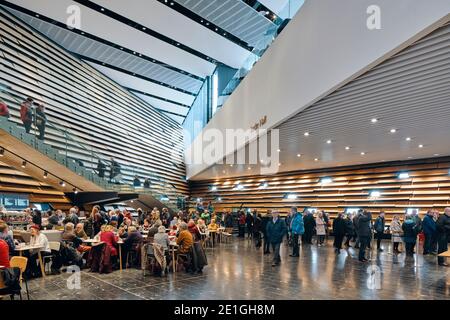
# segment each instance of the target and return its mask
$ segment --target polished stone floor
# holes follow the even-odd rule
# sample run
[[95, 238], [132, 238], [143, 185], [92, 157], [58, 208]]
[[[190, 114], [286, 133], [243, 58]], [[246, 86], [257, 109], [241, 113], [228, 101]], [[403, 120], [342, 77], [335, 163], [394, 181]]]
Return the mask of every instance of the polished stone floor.
[[81, 276], [80, 289], [68, 289], [66, 279], [70, 276], [67, 273], [29, 281], [31, 299], [79, 300], [142, 299], [265, 299], [403, 299], [450, 299], [450, 268], [437, 266], [435, 257], [418, 255], [414, 257], [407, 257], [403, 254], [396, 256], [391, 253], [390, 242], [383, 243], [384, 252], [378, 253], [373, 249], [369, 263], [365, 264], [358, 262], [355, 249], [342, 250], [340, 255], [335, 254], [330, 239], [327, 246], [302, 245], [300, 258], [289, 258], [286, 245], [281, 249], [282, 263], [277, 267], [271, 267], [271, 257], [255, 249], [251, 241], [235, 238], [231, 244], [220, 244], [214, 249], [207, 249], [209, 264], [201, 275], [192, 275], [180, 273], [163, 278], [148, 275], [144, 277], [141, 270], [129, 269], [104, 275], [82, 271]]

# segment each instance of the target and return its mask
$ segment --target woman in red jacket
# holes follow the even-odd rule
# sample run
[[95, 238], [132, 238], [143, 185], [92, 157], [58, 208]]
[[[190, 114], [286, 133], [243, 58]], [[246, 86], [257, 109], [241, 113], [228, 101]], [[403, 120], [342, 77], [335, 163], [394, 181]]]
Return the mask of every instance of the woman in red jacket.
[[9, 261], [9, 247], [7, 243], [7, 242], [2, 239], [0, 239], [0, 267], [7, 268], [11, 267], [10, 266]]
[[31, 98], [27, 98], [22, 104], [20, 110], [20, 117], [22, 121], [26, 131], [28, 133], [30, 132], [33, 120], [33, 116], [32, 105], [33, 99]]
[[106, 243], [111, 249], [111, 256], [113, 256], [113, 257], [118, 255], [117, 248], [117, 242], [118, 238], [116, 237], [112, 231], [113, 227], [109, 225], [105, 226], [104, 225], [104, 230], [101, 231], [100, 236], [100, 241]]

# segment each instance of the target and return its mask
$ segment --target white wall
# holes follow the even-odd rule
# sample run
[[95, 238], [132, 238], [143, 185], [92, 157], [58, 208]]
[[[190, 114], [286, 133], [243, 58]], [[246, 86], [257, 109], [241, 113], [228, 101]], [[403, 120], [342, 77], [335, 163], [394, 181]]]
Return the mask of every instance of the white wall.
[[[264, 128], [268, 129], [276, 126], [328, 94], [410, 44], [442, 24], [450, 16], [450, 0], [431, 0], [427, 1], [415, 0], [307, 0], [298, 13], [231, 96], [204, 129], [218, 129], [225, 134], [225, 129], [248, 129], [263, 116], [267, 114], [267, 122]], [[378, 5], [381, 10], [381, 30], [369, 30], [365, 24], [369, 15], [365, 12], [370, 5]], [[187, 177], [191, 178], [208, 168], [206, 164], [187, 164]], [[192, 149], [201, 151], [201, 134], [185, 152], [192, 153]]]

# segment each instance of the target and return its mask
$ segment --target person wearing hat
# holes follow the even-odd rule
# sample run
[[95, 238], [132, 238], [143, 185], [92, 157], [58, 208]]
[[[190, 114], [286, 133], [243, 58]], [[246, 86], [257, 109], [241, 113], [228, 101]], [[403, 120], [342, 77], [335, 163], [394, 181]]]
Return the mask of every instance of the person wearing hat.
[[46, 235], [40, 232], [40, 226], [34, 225], [30, 227], [31, 235], [30, 241], [30, 245], [40, 247], [40, 248], [30, 250], [30, 257], [28, 261], [27, 271], [34, 277], [39, 277], [41, 276], [37, 261], [38, 257], [39, 250], [42, 257], [51, 255], [51, 251], [48, 240]]

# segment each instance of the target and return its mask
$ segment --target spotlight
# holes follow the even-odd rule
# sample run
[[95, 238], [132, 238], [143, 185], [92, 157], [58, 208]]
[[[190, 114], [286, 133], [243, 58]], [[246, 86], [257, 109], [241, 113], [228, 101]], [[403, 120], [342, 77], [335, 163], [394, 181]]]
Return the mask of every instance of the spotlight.
[[345, 149], [346, 150], [350, 150], [350, 146], [346, 146]]
[[311, 134], [309, 132], [305, 132], [304, 135], [305, 136], [309, 136]]
[[65, 187], [66, 185], [64, 181], [60, 181], [60, 183], [59, 183], [61, 187]]
[[320, 180], [321, 184], [328, 184], [332, 182], [333, 181], [332, 178], [328, 177], [324, 177], [326, 178], [323, 178]]
[[363, 152], [359, 153], [363, 156], [365, 155], [365, 152]]
[[395, 133], [398, 131], [394, 128], [390, 130], [390, 133]]
[[3, 149], [4, 148], [0, 149], [0, 157], [3, 157], [4, 155], [5, 150]]
[[408, 141], [411, 141], [411, 137], [408, 137], [404, 140]]
[[27, 163], [26, 161], [23, 161], [21, 167], [24, 168], [26, 167]]
[[376, 118], [372, 118], [371, 121], [373, 123], [377, 123], [378, 121], [378, 119]]
[[403, 172], [399, 174], [398, 177], [400, 179], [408, 179], [410, 177], [408, 172]]
[[46, 179], [48, 178], [48, 173], [46, 170], [43, 175], [43, 178]]
[[327, 140], [326, 142], [327, 144], [331, 144], [333, 142], [331, 140]]
[[421, 144], [417, 147], [421, 148], [425, 147]]
[[77, 188], [74, 188], [72, 189], [74, 193], [75, 194], [79, 193], [78, 192]]

